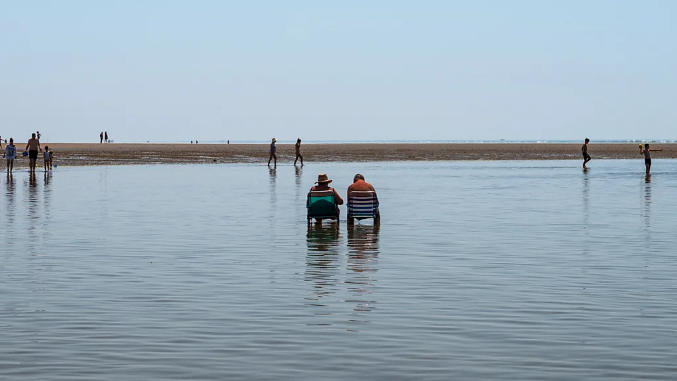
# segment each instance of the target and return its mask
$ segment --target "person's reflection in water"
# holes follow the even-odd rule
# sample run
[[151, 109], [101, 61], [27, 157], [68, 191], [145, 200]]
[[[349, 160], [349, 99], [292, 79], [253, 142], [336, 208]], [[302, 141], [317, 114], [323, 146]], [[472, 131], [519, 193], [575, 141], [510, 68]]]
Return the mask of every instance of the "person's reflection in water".
[[588, 168], [584, 168], [583, 171], [584, 175], [583, 176], [583, 200], [582, 198], [583, 204], [583, 227], [587, 237], [588, 230], [589, 216], [589, 185]]
[[296, 184], [298, 188], [299, 187], [302, 185], [302, 167], [295, 167]]
[[[337, 224], [332, 224], [328, 226], [314, 225], [308, 225], [307, 242], [307, 248], [305, 281], [311, 282], [313, 290], [312, 295], [307, 298], [307, 305], [312, 306], [326, 307], [332, 301], [328, 298], [336, 293], [338, 281], [337, 276], [340, 267], [339, 260], [339, 230]], [[314, 315], [331, 315], [325, 311], [320, 311]], [[310, 325], [327, 325], [313, 321]]]
[[[44, 208], [44, 219], [46, 224], [49, 224], [50, 215], [51, 197], [51, 189], [50, 185], [52, 173], [51, 171], [45, 171], [44, 174], [44, 184], [43, 188]], [[52, 229], [43, 229], [43, 238], [47, 241], [50, 237], [49, 233]]]
[[269, 173], [270, 195], [270, 204], [271, 204], [270, 208], [271, 212], [270, 217], [271, 226], [274, 226], [274, 222], [276, 205], [277, 200], [276, 191], [276, 168], [269, 168]]
[[[346, 282], [348, 286], [348, 291], [353, 297], [345, 302], [354, 303], [354, 315], [364, 312], [372, 311], [375, 307], [376, 302], [372, 296], [376, 281], [375, 274], [378, 269], [379, 241], [379, 226], [357, 225], [348, 229], [348, 265], [347, 263], [348, 276]], [[354, 322], [368, 322], [357, 318], [350, 320]]]
[[15, 200], [15, 191], [16, 189], [14, 177], [10, 174], [7, 175], [6, 190], [6, 196], [7, 202], [5, 214], [7, 229], [13, 227], [14, 217], [16, 213]]
[[643, 190], [644, 202], [644, 206], [643, 215], [644, 219], [645, 229], [648, 233], [650, 230], [650, 207], [652, 202], [651, 197], [651, 176], [646, 176], [645, 178]]
[[36, 228], [36, 223], [39, 218], [37, 207], [38, 209], [39, 200], [36, 175], [34, 171], [29, 172], [28, 188], [27, 186], [28, 194], [28, 223], [29, 239], [35, 239], [34, 235]]

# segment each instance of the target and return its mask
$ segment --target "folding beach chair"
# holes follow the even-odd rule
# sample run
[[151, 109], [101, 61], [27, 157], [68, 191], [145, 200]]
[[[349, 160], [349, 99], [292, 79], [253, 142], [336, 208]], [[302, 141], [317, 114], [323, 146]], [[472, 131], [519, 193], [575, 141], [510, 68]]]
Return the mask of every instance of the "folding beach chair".
[[324, 219], [339, 220], [340, 210], [336, 202], [334, 191], [328, 190], [326, 191], [309, 191], [307, 198], [307, 214], [308, 224], [310, 224], [312, 219], [320, 220]]
[[353, 191], [349, 193], [348, 202], [348, 223], [353, 224], [355, 219], [360, 220], [370, 218], [374, 218], [374, 224], [379, 224], [380, 220], [379, 203], [376, 192], [372, 191]]

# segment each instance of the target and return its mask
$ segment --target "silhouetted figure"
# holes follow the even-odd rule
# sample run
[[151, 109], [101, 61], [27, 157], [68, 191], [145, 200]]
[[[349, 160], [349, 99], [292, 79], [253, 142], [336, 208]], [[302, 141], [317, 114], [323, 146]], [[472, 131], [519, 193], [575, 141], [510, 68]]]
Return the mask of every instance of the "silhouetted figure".
[[586, 168], [586, 165], [591, 159], [590, 155], [588, 153], [588, 144], [590, 140], [587, 138], [586, 138], [583, 146], [582, 147], [582, 153], [584, 160], [583, 164], [583, 168]]
[[274, 166], [276, 167], [277, 160], [276, 151], [276, 138], [272, 138], [272, 140], [270, 146], [270, 152], [269, 150], [270, 155], [269, 157], [268, 166], [270, 166], [270, 162], [274, 159]]
[[651, 165], [651, 156], [650, 152], [661, 151], [663, 150], [661, 149], [650, 149], [650, 145], [648, 143], [644, 145], [644, 149], [642, 149], [642, 145], [640, 144], [639, 143], [640, 153], [644, 155], [645, 159], [646, 175], [648, 176], [650, 175]]
[[303, 161], [303, 157], [300, 152], [301, 140], [299, 137], [295, 145], [295, 153], [296, 159], [295, 157], [294, 165], [296, 165], [298, 159], [302, 160], [301, 161], [301, 166], [303, 166], [304, 165]]

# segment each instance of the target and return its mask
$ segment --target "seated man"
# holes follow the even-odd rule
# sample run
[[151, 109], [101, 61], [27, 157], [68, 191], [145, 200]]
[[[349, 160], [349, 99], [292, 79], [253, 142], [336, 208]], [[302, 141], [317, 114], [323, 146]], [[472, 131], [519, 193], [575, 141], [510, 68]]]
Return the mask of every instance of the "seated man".
[[[316, 183], [317, 185], [313, 186], [310, 190], [310, 192], [319, 191], [329, 191], [333, 192], [334, 196], [335, 204], [337, 205], [341, 205], [344, 203], [343, 199], [339, 196], [338, 192], [333, 188], [329, 187], [329, 184], [333, 181], [327, 178], [329, 177], [325, 174], [320, 174]], [[322, 218], [315, 218], [317, 224], [322, 222]]]
[[[354, 177], [354, 182], [348, 188], [347, 193], [347, 197], [349, 204], [351, 198], [350, 196], [352, 191], [367, 191], [376, 192], [373, 186], [365, 181], [364, 176], [360, 174], [356, 174]], [[374, 216], [375, 223], [378, 223], [380, 219], [380, 214], [379, 216], [378, 210]], [[374, 201], [377, 207], [378, 203], [378, 199], [374, 193]], [[354, 219], [349, 216], [348, 223], [350, 224], [354, 222]]]

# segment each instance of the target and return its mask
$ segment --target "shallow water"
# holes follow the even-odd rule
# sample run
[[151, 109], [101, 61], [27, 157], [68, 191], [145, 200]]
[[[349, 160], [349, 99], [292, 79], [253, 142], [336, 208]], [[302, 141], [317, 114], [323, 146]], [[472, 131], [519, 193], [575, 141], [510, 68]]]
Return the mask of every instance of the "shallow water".
[[[426, 379], [519, 379], [558, 380], [581, 379], [673, 379], [677, 366], [677, 268], [674, 227], [677, 220], [677, 160], [654, 160], [654, 173], [650, 181], [643, 176], [643, 162], [637, 161], [594, 161], [587, 174], [571, 161], [311, 164], [299, 170], [283, 165], [272, 171], [258, 165], [212, 165], [57, 168], [52, 175], [16, 173], [11, 180], [1, 176], [4, 223], [0, 229], [0, 380], [135, 380]], [[367, 223], [348, 229], [344, 219], [339, 226], [306, 227], [304, 197], [319, 172], [327, 172], [343, 195], [354, 172], [361, 172], [378, 188], [383, 222], [379, 229]]]

